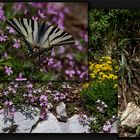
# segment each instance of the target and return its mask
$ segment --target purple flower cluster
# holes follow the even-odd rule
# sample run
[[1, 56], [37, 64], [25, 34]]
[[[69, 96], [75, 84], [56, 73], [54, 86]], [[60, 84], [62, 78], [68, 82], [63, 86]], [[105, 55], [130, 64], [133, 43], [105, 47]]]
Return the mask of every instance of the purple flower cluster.
[[15, 112], [15, 106], [12, 100], [8, 98], [8, 96], [12, 96], [13, 95], [14, 97], [17, 91], [18, 84], [13, 84], [15, 83], [11, 82], [9, 87], [8, 88], [4, 90], [2, 94], [5, 98], [2, 99], [4, 104], [4, 114], [7, 118], [9, 115], [9, 117], [13, 117]]
[[39, 99], [40, 103], [40, 106], [45, 107], [47, 107], [48, 103], [48, 97], [45, 95], [41, 95]]
[[88, 40], [88, 34], [83, 32], [80, 32], [79, 34], [82, 39], [83, 37], [83, 39], [87, 44]]
[[103, 131], [106, 133], [112, 133], [111, 129], [112, 127], [113, 122], [117, 120], [117, 117], [114, 115], [113, 115], [110, 120], [107, 121], [103, 126]]
[[13, 118], [15, 113], [15, 109], [16, 110], [14, 105], [12, 101], [10, 101], [6, 100], [4, 103], [4, 116], [10, 118], [12, 117]]
[[91, 121], [91, 119], [89, 119], [85, 113], [81, 112], [80, 111], [78, 118], [80, 124], [84, 126], [89, 125]]
[[11, 27], [7, 26], [6, 29], [8, 29], [9, 33], [15, 33], [14, 29]]
[[57, 91], [54, 91], [54, 95], [53, 93], [54, 99], [56, 101], [62, 101], [67, 99], [68, 94], [66, 92], [65, 94]]
[[26, 81], [27, 79], [28, 78], [24, 78], [22, 73], [19, 73], [18, 78], [17, 76], [16, 81]]
[[47, 118], [47, 114], [48, 100], [48, 96], [41, 92], [44, 92], [40, 89], [34, 89], [33, 84], [29, 82], [27, 82], [26, 88], [27, 86], [27, 91], [24, 95], [24, 97], [28, 97], [27, 98], [30, 103], [34, 103], [36, 104], [37, 102], [40, 107], [40, 119], [43, 120]]
[[4, 35], [3, 31], [0, 35], [0, 42], [5, 42], [7, 40], [7, 36], [5, 35]]
[[4, 66], [5, 70], [4, 68], [5, 74], [7, 74], [9, 76], [13, 73], [12, 68], [7, 66]]
[[3, 6], [0, 5], [0, 19], [1, 21], [5, 21], [6, 17], [5, 19], [4, 13]]
[[19, 47], [20, 49], [20, 40], [14, 39], [14, 43], [13, 47], [18, 49]]
[[23, 2], [14, 2], [13, 6], [13, 10], [16, 12], [18, 12], [24, 9], [25, 3]]
[[8, 86], [6, 90], [4, 90], [3, 94], [4, 96], [8, 96], [9, 94], [14, 95], [16, 94], [18, 86], [18, 84], [13, 83], [15, 82], [10, 82], [10, 85]]
[[88, 66], [86, 66], [82, 65], [82, 66], [78, 64], [79, 63], [75, 61], [73, 56], [71, 54], [67, 54], [65, 57], [65, 61], [63, 60], [64, 58], [62, 60], [61, 58], [59, 59], [56, 57], [42, 57], [41, 59], [42, 65], [42, 69], [47, 71], [47, 72], [53, 69], [56, 73], [59, 72], [63, 73], [60, 75], [63, 76], [58, 78], [62, 79], [60, 78], [64, 79], [71, 80], [79, 79], [78, 80], [88, 79]]
[[6, 51], [4, 52], [3, 53], [3, 57], [2, 55], [3, 59], [7, 59], [8, 57], [8, 55]]
[[[3, 97], [1, 102], [3, 102], [4, 106], [8, 111], [6, 112], [10, 112], [10, 113], [14, 111], [14, 107], [15, 107], [17, 103], [16, 102], [17, 98], [21, 98], [24, 103], [31, 106], [38, 106], [40, 109], [40, 117], [41, 119], [45, 119], [47, 117], [48, 97], [47, 93], [43, 92], [42, 89], [38, 88], [35, 88], [33, 84], [32, 83], [27, 81], [28, 82], [10, 82], [9, 84], [4, 90], [2, 94], [2, 98]], [[49, 91], [48, 89], [47, 91]]]
[[30, 2], [27, 4], [37, 9], [42, 9], [47, 6], [47, 3], [45, 2]]
[[112, 126], [110, 122], [108, 120], [105, 125], [103, 127], [103, 131], [107, 133], [111, 133], [111, 128]]
[[52, 17], [52, 21], [57, 24], [60, 29], [64, 29], [64, 23], [65, 13], [66, 15], [69, 11], [69, 10], [66, 6], [65, 9], [63, 3], [48, 3], [47, 8], [47, 9], [46, 13], [50, 15]]
[[40, 110], [40, 119], [42, 120], [46, 120], [48, 116], [47, 117], [48, 110], [44, 107], [43, 106]]

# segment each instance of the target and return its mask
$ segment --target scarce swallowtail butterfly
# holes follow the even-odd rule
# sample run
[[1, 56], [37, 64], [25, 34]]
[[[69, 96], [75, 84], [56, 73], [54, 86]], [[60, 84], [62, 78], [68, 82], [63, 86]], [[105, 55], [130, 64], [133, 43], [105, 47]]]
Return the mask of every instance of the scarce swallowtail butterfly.
[[29, 50], [29, 54], [35, 54], [38, 56], [39, 56], [43, 53], [47, 51], [52, 49], [55, 46], [59, 46], [67, 44], [73, 44], [75, 43], [75, 39], [68, 33], [66, 31], [62, 30], [57, 27], [50, 25], [46, 22], [44, 22], [40, 23], [40, 22], [29, 19], [23, 18], [15, 18], [7, 20], [8, 25], [9, 25], [15, 29], [15, 31], [19, 33], [26, 45], [28, 50]]

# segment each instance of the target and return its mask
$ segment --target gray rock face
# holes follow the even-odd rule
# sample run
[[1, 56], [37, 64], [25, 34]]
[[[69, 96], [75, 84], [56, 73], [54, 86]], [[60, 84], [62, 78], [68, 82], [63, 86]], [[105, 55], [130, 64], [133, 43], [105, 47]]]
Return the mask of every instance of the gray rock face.
[[6, 131], [7, 130], [3, 131], [3, 129], [8, 128], [12, 125], [12, 118], [8, 117], [5, 118], [3, 114], [4, 114], [4, 110], [2, 110], [4, 109], [0, 110], [0, 131], [1, 133], [5, 133]]
[[128, 126], [133, 127], [140, 125], [140, 108], [133, 103], [131, 101], [130, 104], [129, 102], [125, 111], [124, 111], [121, 117], [121, 125], [123, 126], [124, 125]]
[[15, 120], [15, 123], [19, 125], [17, 128], [16, 134], [17, 133], [29, 133], [31, 129], [32, 126], [38, 121], [39, 117], [40, 116], [33, 116], [32, 118], [28, 118], [20, 112], [16, 112], [14, 120]]
[[71, 117], [68, 122], [69, 126], [68, 124], [68, 129], [69, 133], [81, 133], [88, 132], [89, 128], [89, 126], [85, 125], [87, 126], [84, 126], [80, 124], [78, 119], [78, 115], [75, 115]]
[[[5, 110], [1, 110], [0, 115], [0, 133], [10, 133], [8, 132], [17, 133], [81, 133], [88, 132], [89, 128], [88, 126], [84, 126], [80, 124], [78, 119], [78, 115], [75, 115], [73, 116], [64, 123], [57, 120], [56, 115], [55, 117], [52, 113], [48, 112], [48, 119], [44, 121], [40, 122], [38, 122], [39, 118], [39, 113], [25, 113], [25, 111], [23, 110], [17, 110], [14, 115], [14, 117], [12, 121], [9, 120], [11, 119], [5, 118], [4, 119], [3, 111]], [[58, 106], [58, 112], [62, 115], [66, 115], [66, 113], [61, 112], [61, 110]], [[30, 112], [34, 112], [34, 110], [38, 110], [35, 108], [34, 109], [30, 109], [33, 110]], [[64, 108], [64, 104], [62, 103], [63, 106]], [[8, 119], [7, 120], [7, 121], [4, 120]]]
[[45, 121], [40, 122], [36, 127], [37, 128], [33, 129], [32, 133], [61, 133], [62, 132], [60, 126], [59, 126], [57, 118], [51, 113], [48, 113], [48, 119]]
[[29, 116], [29, 114], [25, 115], [25, 114], [18, 111], [15, 112], [13, 120], [12, 121], [12, 118], [10, 122], [10, 118], [3, 117], [5, 116], [3, 114], [4, 110], [1, 110], [0, 119], [0, 132], [2, 133], [6, 133], [7, 131], [7, 134], [10, 130], [11, 129], [15, 129], [16, 133], [29, 133], [30, 131], [32, 126], [36, 123], [39, 118], [39, 115], [30, 114]]
[[112, 125], [111, 129], [111, 133], [118, 133], [118, 120], [116, 120]]
[[83, 127], [85, 126], [80, 125], [80, 124], [78, 120], [78, 115], [75, 115], [69, 119], [68, 120], [66, 123], [62, 122], [59, 122], [56, 118], [52, 113], [49, 113], [48, 115], [48, 119], [45, 121], [39, 123], [35, 129], [33, 129], [32, 133], [83, 133], [88, 131], [89, 127], [87, 126]]
[[58, 115], [57, 116], [58, 120], [62, 121], [63, 122], [67, 122], [67, 118], [66, 109], [66, 105], [62, 102], [61, 101], [57, 107], [56, 106], [56, 111]]

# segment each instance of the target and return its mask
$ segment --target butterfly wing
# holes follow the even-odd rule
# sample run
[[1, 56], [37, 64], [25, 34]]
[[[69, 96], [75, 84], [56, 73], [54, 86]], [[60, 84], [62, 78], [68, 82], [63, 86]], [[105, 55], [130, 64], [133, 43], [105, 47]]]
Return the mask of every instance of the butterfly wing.
[[39, 48], [42, 49], [47, 50], [55, 46], [60, 46], [66, 44], [74, 44], [75, 42], [74, 38], [68, 33], [67, 32], [60, 29], [54, 26], [46, 24], [46, 22], [40, 23], [38, 21], [34, 21], [30, 19], [22, 18], [13, 18], [15, 19], [8, 20], [7, 23], [12, 27], [23, 37], [24, 41], [27, 45], [30, 51], [31, 50], [32, 50], [31, 46], [34, 44], [36, 44], [41, 47]]
[[68, 33], [65, 31], [58, 28], [54, 26], [48, 25], [46, 25], [46, 29], [44, 28], [42, 28], [46, 30], [45, 32], [44, 30], [44, 35], [42, 36], [40, 41], [41, 43], [42, 48], [48, 48], [56, 46], [59, 46], [67, 44], [73, 44], [75, 43], [75, 39]]
[[37, 35], [37, 34], [39, 27], [39, 23], [38, 21], [34, 21], [30, 19], [22, 18], [14, 18], [7, 21], [7, 23], [17, 31], [28, 43], [33, 44]]

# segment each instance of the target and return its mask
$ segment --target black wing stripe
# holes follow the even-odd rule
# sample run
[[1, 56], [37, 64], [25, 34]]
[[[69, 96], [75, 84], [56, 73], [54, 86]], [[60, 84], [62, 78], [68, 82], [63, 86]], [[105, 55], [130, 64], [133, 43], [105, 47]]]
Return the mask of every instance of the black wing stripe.
[[44, 21], [41, 26], [40, 24], [40, 26], [38, 30], [38, 41], [39, 43], [46, 32], [46, 25]]
[[59, 42], [58, 44], [61, 43], [72, 41], [75, 42], [75, 39], [74, 41], [73, 37], [71, 37], [67, 39]]
[[48, 35], [48, 38], [53, 34], [56, 29], [56, 27], [53, 27]]
[[70, 34], [66, 33], [62, 36], [65, 37], [69, 35]]
[[49, 38], [52, 33], [53, 33], [56, 28], [57, 27], [53, 27], [49, 33], [50, 34], [46, 33], [50, 30], [48, 29], [52, 27], [50, 24], [50, 27], [49, 25], [45, 34], [47, 34], [47, 37], [43, 43], [43, 46]]
[[[23, 34], [23, 36], [27, 36], [25, 34], [26, 31], [25, 30], [21, 22], [21, 19], [20, 18], [17, 18], [17, 19], [14, 18], [13, 21], [14, 21], [15, 25], [20, 31]], [[24, 30], [24, 31], [23, 31]], [[25, 31], [25, 32], [24, 31]]]
[[28, 26], [30, 22], [30, 21], [28, 18], [27, 20]]
[[65, 35], [66, 32], [64, 30], [62, 33], [54, 38], [49, 42], [51, 42], [57, 39], [63, 37], [61, 36]]
[[16, 19], [21, 26], [20, 19], [20, 18], [14, 19], [16, 22]]
[[20, 28], [17, 26], [14, 20], [9, 20], [7, 21], [8, 25], [9, 25], [14, 29], [16, 29], [14, 30], [20, 34], [20, 35], [24, 36], [21, 32]]
[[34, 40], [34, 34], [33, 36], [34, 31], [33, 33], [34, 29], [34, 21], [32, 20], [30, 20], [31, 24], [32, 34], [32, 40]]
[[52, 46], [58, 46], [66, 44], [74, 44], [75, 42], [74, 38], [72, 36], [69, 38], [65, 39], [61, 41], [58, 41], [57, 43], [53, 43], [52, 41]]
[[28, 35], [28, 32], [23, 20], [23, 18], [21, 18], [21, 23], [25, 30]]
[[[27, 37], [28, 36], [28, 32], [26, 30], [24, 23], [22, 22], [23, 18], [18, 18], [17, 20], [18, 20], [21, 30], [21, 31], [23, 33], [23, 35]], [[16, 19], [15, 20], [16, 20]]]
[[[49, 29], [49, 27], [51, 27], [51, 25], [47, 25], [47, 26], [45, 24], [46, 28], [44, 29], [43, 35], [42, 35], [42, 43], [41, 44], [43, 45], [47, 40], [48, 39], [48, 34], [47, 33]], [[47, 34], [47, 38], [44, 40], [45, 37], [45, 34]], [[43, 40], [44, 40], [44, 41]]]
[[76, 42], [62, 42], [64, 43], [60, 43], [52, 45], [52, 47], [64, 45], [73, 44]]

